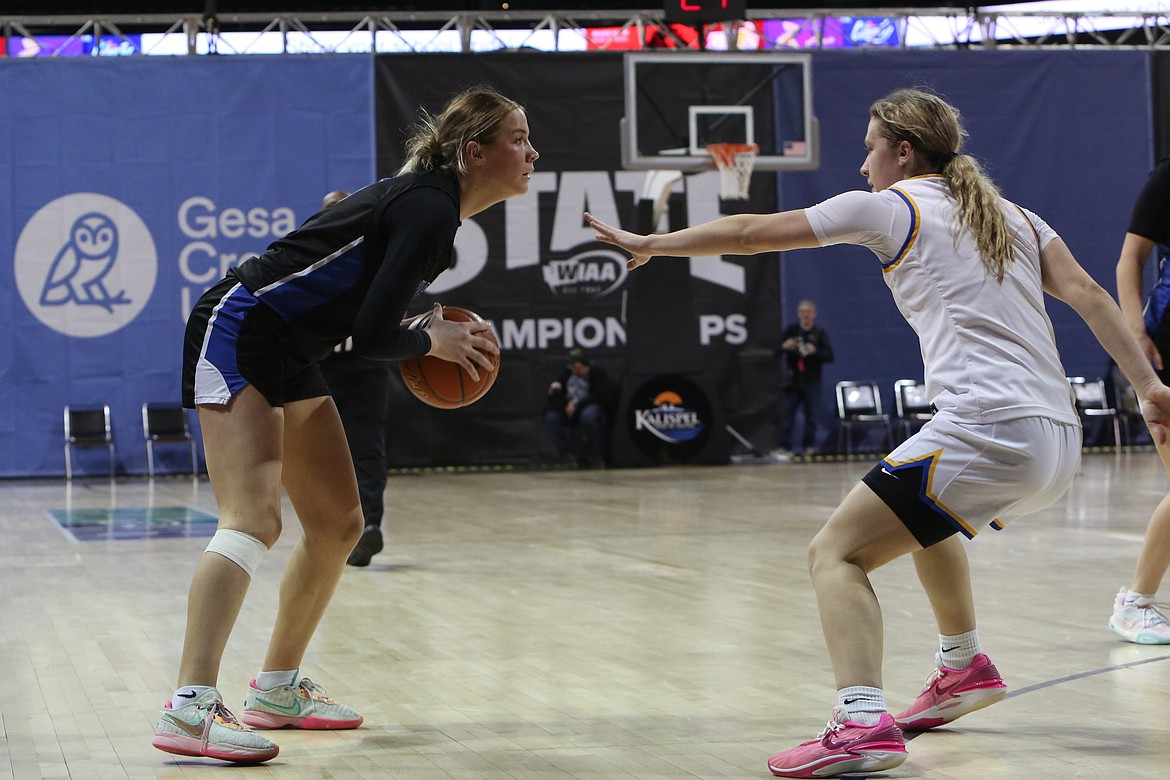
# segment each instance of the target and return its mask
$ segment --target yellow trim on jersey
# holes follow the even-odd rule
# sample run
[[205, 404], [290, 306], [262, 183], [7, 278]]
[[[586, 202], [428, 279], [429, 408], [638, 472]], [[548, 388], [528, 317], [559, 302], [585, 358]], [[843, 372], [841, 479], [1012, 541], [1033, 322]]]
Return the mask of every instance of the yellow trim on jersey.
[[1040, 238], [1035, 227], [1028, 218], [1023, 209], [1016, 204], [1009, 201], [1010, 205], [1018, 211], [1026, 224], [1028, 225], [1035, 238], [1038, 252], [1040, 248]]
[[972, 538], [978, 533], [970, 525], [939, 500], [932, 490], [934, 471], [944, 451], [940, 449], [902, 461], [895, 461], [886, 456], [881, 461], [894, 469], [904, 466], [930, 461], [927, 470], [927, 483], [923, 490], [923, 498], [929, 501], [932, 506], [952, 520], [954, 524], [960, 527], [968, 538]]
[[906, 256], [917, 239], [921, 224], [920, 212], [916, 203], [906, 192], [896, 187], [888, 188], [896, 193], [906, 204], [911, 213], [911, 224], [908, 237], [893, 259], [887, 264], [882, 265], [883, 274], [893, 270]]

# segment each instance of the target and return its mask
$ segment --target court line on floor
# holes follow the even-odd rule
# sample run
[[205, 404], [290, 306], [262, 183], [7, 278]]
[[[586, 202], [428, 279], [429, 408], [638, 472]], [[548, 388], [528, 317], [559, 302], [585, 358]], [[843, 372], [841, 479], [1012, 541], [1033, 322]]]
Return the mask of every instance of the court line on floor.
[[1170, 660], [1170, 655], [1162, 655], [1113, 665], [1069, 675], [1038, 683], [1011, 691], [1006, 695], [1008, 699], [1038, 690], [1075, 680], [1155, 662]]
[[[1068, 675], [1041, 682], [1011, 691], [1005, 696], [1005, 700], [1068, 682], [1151, 663], [1170, 660], [1170, 655], [1162, 655], [1108, 666]], [[905, 733], [905, 740], [910, 741], [927, 731]]]

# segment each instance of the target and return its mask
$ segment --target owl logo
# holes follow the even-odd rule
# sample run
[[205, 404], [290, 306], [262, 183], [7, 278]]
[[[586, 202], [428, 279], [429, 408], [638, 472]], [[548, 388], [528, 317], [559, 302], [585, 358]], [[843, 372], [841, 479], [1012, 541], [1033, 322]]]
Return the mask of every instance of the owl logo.
[[132, 323], [151, 299], [159, 269], [155, 243], [148, 227], [135, 211], [117, 199], [95, 192], [76, 192], [51, 200], [38, 209], [20, 231], [13, 257], [13, 269], [17, 288], [26, 307], [43, 325], [66, 336], [88, 338], [108, 335]]
[[115, 305], [131, 304], [123, 289], [112, 295], [103, 282], [117, 259], [119, 240], [118, 228], [112, 219], [101, 213], [91, 212], [78, 217], [71, 226], [68, 239], [53, 260], [40, 297], [42, 306], [57, 306], [72, 302], [79, 305], [96, 305], [113, 314]]

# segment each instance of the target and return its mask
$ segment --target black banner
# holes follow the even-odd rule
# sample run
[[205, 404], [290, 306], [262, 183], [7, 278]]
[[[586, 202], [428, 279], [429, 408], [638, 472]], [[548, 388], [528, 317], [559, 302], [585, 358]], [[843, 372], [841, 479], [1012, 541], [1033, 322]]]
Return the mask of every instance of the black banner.
[[[527, 465], [554, 457], [552, 443], [543, 423], [547, 385], [564, 368], [567, 351], [581, 346], [616, 379], [657, 374], [696, 376], [710, 389], [717, 428], [728, 422], [750, 439], [770, 425], [777, 391], [771, 348], [779, 331], [779, 270], [776, 256], [709, 258], [662, 258], [628, 275], [623, 254], [594, 240], [581, 215], [586, 210], [632, 229], [648, 230], [642, 196], [647, 172], [621, 170], [618, 124], [624, 110], [621, 55], [507, 53], [464, 55], [392, 55], [376, 58], [377, 126], [379, 177], [392, 176], [402, 164], [402, 144], [421, 107], [436, 113], [453, 93], [475, 83], [489, 83], [526, 107], [533, 143], [540, 154], [528, 196], [510, 199], [464, 222], [456, 239], [456, 262], [411, 307], [412, 314], [438, 302], [470, 308], [493, 323], [503, 350], [500, 374], [492, 390], [472, 406], [447, 412], [426, 407], [394, 382], [388, 436], [388, 460], [392, 467], [503, 464]], [[687, 175], [669, 198], [667, 218], [672, 229], [707, 220], [732, 211], [775, 211], [775, 180], [772, 174], [755, 174], [750, 201], [722, 203], [717, 172]], [[724, 452], [650, 458], [679, 462], [709, 462], [727, 459]], [[725, 430], [706, 434], [724, 442]]]

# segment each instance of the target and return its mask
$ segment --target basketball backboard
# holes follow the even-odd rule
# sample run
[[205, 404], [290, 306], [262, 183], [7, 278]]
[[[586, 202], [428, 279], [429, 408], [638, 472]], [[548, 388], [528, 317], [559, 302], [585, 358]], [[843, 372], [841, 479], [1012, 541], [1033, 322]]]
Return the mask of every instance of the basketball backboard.
[[628, 169], [671, 169], [694, 171], [711, 168], [712, 160], [705, 147], [712, 143], [756, 143], [759, 147], [755, 170], [798, 170], [818, 167], [818, 150], [815, 121], [812, 112], [811, 57], [802, 53], [718, 53], [642, 52], [624, 55], [625, 113], [621, 128], [623, 166]]

